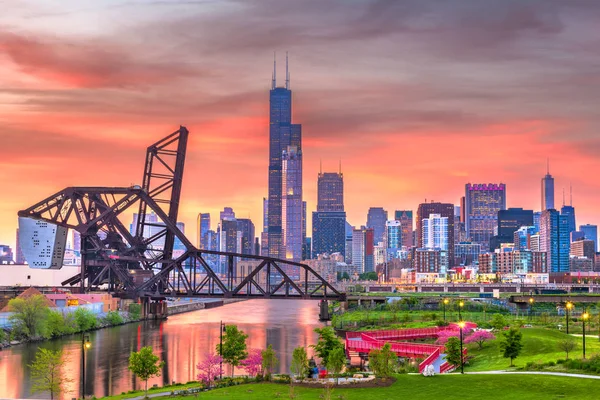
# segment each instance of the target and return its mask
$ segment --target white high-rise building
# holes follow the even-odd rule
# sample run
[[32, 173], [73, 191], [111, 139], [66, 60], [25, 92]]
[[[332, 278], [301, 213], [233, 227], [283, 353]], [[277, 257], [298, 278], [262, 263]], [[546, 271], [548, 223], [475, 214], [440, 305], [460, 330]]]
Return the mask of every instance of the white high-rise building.
[[19, 217], [19, 241], [24, 256], [30, 268], [43, 269], [62, 269], [68, 229], [43, 221], [23, 217]]
[[422, 234], [423, 242], [423, 248], [433, 249], [448, 250], [448, 217], [443, 217], [439, 214], [430, 214], [428, 218], [423, 219], [423, 230]]

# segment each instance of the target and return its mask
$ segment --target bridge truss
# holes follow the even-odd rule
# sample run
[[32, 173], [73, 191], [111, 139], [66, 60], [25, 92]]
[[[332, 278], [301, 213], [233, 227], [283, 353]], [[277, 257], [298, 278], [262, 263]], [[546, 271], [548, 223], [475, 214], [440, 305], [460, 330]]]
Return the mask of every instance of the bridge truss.
[[[40, 220], [77, 231], [81, 234], [81, 273], [65, 281], [62, 285], [79, 285], [82, 291], [105, 289], [120, 296], [135, 298], [146, 296], [209, 296], [230, 298], [239, 297], [323, 299], [338, 299], [344, 296], [306, 264], [255, 255], [197, 249], [176, 225], [188, 133], [187, 128], [182, 128], [148, 148], [142, 186], [124, 187], [68, 187], [20, 212], [18, 216]], [[132, 218], [134, 222], [129, 230], [121, 220], [125, 217]]]

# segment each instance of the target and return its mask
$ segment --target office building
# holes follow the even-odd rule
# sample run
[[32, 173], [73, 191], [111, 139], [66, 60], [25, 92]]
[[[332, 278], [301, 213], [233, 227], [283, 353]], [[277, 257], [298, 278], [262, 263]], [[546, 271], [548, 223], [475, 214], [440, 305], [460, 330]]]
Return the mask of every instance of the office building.
[[497, 184], [470, 184], [465, 185], [465, 201], [466, 235], [472, 242], [481, 244], [483, 248], [489, 248], [490, 240], [494, 235], [494, 231], [498, 224], [498, 212], [506, 209], [506, 188], [503, 183]]
[[538, 232], [534, 226], [523, 226], [514, 232], [513, 237], [513, 245], [516, 250], [531, 250], [531, 236], [535, 235]]
[[585, 258], [590, 259], [592, 266], [592, 271], [595, 264], [595, 257], [596, 253], [594, 241], [585, 239], [581, 240], [575, 241], [571, 243], [570, 252], [570, 257]]
[[510, 208], [506, 210], [500, 210], [498, 213], [498, 219], [497, 234], [490, 239], [490, 251], [500, 248], [502, 244], [510, 244], [514, 243], [514, 233], [520, 228], [524, 226], [533, 226], [533, 210], [525, 210], [521, 208]]
[[[339, 253], [343, 256], [349, 255], [346, 250], [347, 227], [346, 216], [344, 209], [343, 184], [343, 173], [336, 173], [320, 172], [318, 176], [317, 185], [317, 211], [313, 213], [312, 222], [313, 226], [312, 233], [312, 255], [316, 257], [320, 254], [328, 254]], [[350, 227], [349, 236], [352, 237], [352, 228]]]
[[353, 229], [352, 236], [352, 265], [361, 273], [370, 272], [374, 271], [374, 233], [373, 229], [362, 226], [361, 228]]
[[597, 225], [585, 224], [587, 225], [580, 225], [579, 230], [579, 231], [584, 233], [584, 238], [590, 240], [594, 241], [596, 250], [597, 252], [600, 250], [598, 240], [598, 230]]
[[544, 211], [548, 209], [555, 209], [554, 198], [554, 178], [550, 175], [549, 170], [549, 164], [548, 162], [547, 174], [542, 178], [541, 183], [541, 210]]
[[437, 249], [416, 248], [415, 251], [415, 255], [413, 261], [413, 265], [417, 273], [442, 274], [446, 274], [448, 266], [448, 251]]
[[340, 212], [344, 212], [344, 194], [343, 175], [340, 170], [340, 173], [330, 172], [320, 172], [318, 176], [317, 189], [317, 211]]
[[1, 245], [0, 243], [0, 264], [12, 264], [14, 261], [13, 256], [13, 252], [10, 246], [6, 245]]
[[533, 226], [535, 227], [536, 231], [536, 233], [539, 233], [540, 225], [541, 212], [534, 212], [533, 217]]
[[385, 225], [388, 219], [388, 215], [387, 211], [380, 207], [371, 207], [368, 212], [367, 217], [367, 228], [372, 228], [374, 232], [374, 242], [377, 243], [382, 242], [385, 230]]
[[568, 224], [568, 229], [569, 233], [576, 231], [576, 225], [575, 208], [571, 205], [563, 205], [561, 208], [561, 215], [563, 215], [567, 218]]
[[241, 232], [241, 239], [240, 248], [238, 249], [241, 254], [251, 255], [255, 255], [255, 226], [253, 222], [249, 219], [238, 218], [237, 221], [237, 228], [238, 232]]
[[395, 220], [400, 221], [402, 229], [402, 246], [404, 246], [408, 249], [415, 245], [413, 239], [413, 210], [395, 210]]
[[302, 261], [302, 250], [304, 243], [304, 210], [302, 198], [302, 152], [298, 146], [292, 145], [283, 150], [282, 158], [282, 183], [281, 207], [283, 235], [283, 245], [285, 252], [285, 259], [296, 262]]
[[424, 203], [420, 204], [417, 211], [416, 226], [416, 241], [418, 249], [424, 247], [422, 231], [423, 233], [423, 220], [433, 214], [438, 214], [442, 217], [447, 218], [447, 226], [448, 236], [447, 240], [448, 244], [447, 252], [448, 266], [455, 266], [454, 253], [454, 247], [455, 243], [454, 236], [454, 205], [449, 203], [429, 202], [431, 203]]
[[553, 273], [564, 272], [569, 272], [570, 235], [568, 229], [568, 217], [560, 214], [557, 210], [549, 209], [542, 212], [540, 223], [540, 246], [539, 251], [546, 252], [549, 272]]
[[19, 240], [22, 252], [30, 268], [43, 269], [62, 269], [67, 237], [68, 229], [63, 227], [52, 224], [45, 221], [31, 219], [23, 217], [19, 217]]
[[443, 217], [439, 214], [430, 214], [428, 218], [422, 219], [423, 229], [422, 233], [423, 237], [422, 242], [423, 243], [422, 248], [437, 249], [448, 251], [448, 217]]
[[481, 252], [481, 245], [479, 244], [468, 242], [461, 242], [456, 244], [454, 248], [455, 254], [454, 258], [457, 265], [467, 266], [471, 265], [478, 260], [479, 255]]
[[386, 222], [386, 231], [385, 238], [386, 248], [391, 250], [394, 249], [402, 249], [402, 223], [398, 220], [391, 220]]
[[[297, 156], [302, 153], [301, 136], [301, 124], [292, 124], [292, 92], [289, 85], [289, 76], [286, 57], [286, 78], [284, 87], [277, 87], [276, 74], [276, 66], [275, 62], [270, 93], [269, 136], [269, 158], [267, 228], [267, 236], [268, 256], [278, 258], [286, 258], [287, 253], [292, 257], [301, 257], [301, 247], [298, 256], [292, 245], [288, 253], [285, 244], [282, 209], [284, 192], [283, 187], [283, 168], [284, 154], [290, 157], [289, 149], [293, 148]], [[287, 215], [286, 220], [296, 221], [301, 220], [302, 206], [293, 209], [301, 216], [299, 217]], [[296, 192], [302, 194], [302, 182], [296, 182]], [[291, 243], [296, 244], [295, 238]]]
[[198, 213], [197, 223], [198, 245], [200, 249], [207, 249], [207, 244], [206, 240], [207, 233], [210, 229], [210, 213]]

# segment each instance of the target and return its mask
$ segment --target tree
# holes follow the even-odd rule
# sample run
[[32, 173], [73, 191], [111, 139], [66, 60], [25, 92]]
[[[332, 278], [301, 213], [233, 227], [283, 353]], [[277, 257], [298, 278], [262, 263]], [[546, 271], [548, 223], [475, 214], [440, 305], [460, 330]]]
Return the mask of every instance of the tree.
[[301, 347], [296, 347], [293, 351], [291, 364], [290, 369], [292, 374], [301, 379], [303, 379], [308, 368], [309, 363], [307, 353], [305, 347], [299, 346]]
[[448, 330], [443, 330], [438, 332], [438, 337], [435, 343], [441, 345], [445, 345], [450, 337], [459, 337], [461, 331], [457, 330], [447, 329]]
[[458, 337], [450, 337], [447, 341], [445, 346], [446, 350], [445, 349], [446, 355], [446, 361], [450, 364], [456, 367], [460, 367], [462, 360], [462, 356], [460, 346], [460, 341]]
[[94, 329], [98, 326], [98, 321], [96, 315], [91, 311], [85, 308], [80, 307], [75, 310], [74, 314], [74, 318], [78, 328], [80, 332], [88, 331]]
[[197, 379], [202, 382], [210, 389], [215, 379], [223, 373], [221, 366], [223, 359], [220, 355], [212, 354], [206, 354], [204, 361], [197, 364], [197, 369], [199, 370], [199, 374], [197, 375]]
[[367, 272], [359, 275], [359, 279], [361, 280], [376, 281], [378, 280], [378, 275], [376, 272], [372, 271], [371, 272]]
[[568, 361], [569, 352], [573, 351], [576, 347], [576, 342], [570, 337], [568, 337], [558, 342], [558, 348], [563, 351], [566, 352], [566, 358]]
[[148, 384], [148, 378], [160, 376], [160, 371], [164, 365], [164, 362], [159, 361], [159, 357], [153, 354], [153, 348], [150, 346], [140, 348], [140, 352], [132, 352], [130, 356], [128, 369], [134, 373], [139, 378], [145, 381], [145, 394], [147, 398]]
[[248, 353], [247, 358], [241, 361], [241, 364], [248, 374], [249, 376], [254, 377], [258, 376], [262, 371], [262, 361], [263, 363], [262, 351], [259, 349], [251, 349]]
[[484, 330], [480, 330], [472, 333], [471, 335], [467, 336], [464, 342], [467, 343], [477, 343], [480, 350], [481, 349], [482, 349], [485, 342], [487, 341], [496, 339], [496, 337], [490, 332]]
[[[330, 352], [327, 361], [326, 365], [328, 370], [329, 371], [334, 374], [339, 374], [346, 363], [346, 356], [344, 348], [337, 347]], [[339, 377], [336, 377], [336, 383], [340, 382], [339, 381]]]
[[263, 372], [267, 380], [271, 380], [271, 375], [278, 364], [278, 360], [274, 350], [271, 344], [269, 344], [266, 349], [262, 351], [262, 366]]
[[388, 342], [380, 349], [373, 349], [369, 354], [369, 365], [371, 369], [372, 369], [376, 376], [384, 379], [392, 375], [394, 366], [397, 360], [397, 355], [391, 351], [391, 346]]
[[344, 344], [340, 341], [336, 335], [334, 329], [331, 327], [327, 326], [322, 328], [315, 328], [315, 332], [320, 336], [316, 345], [311, 345], [315, 350], [315, 352], [320, 359], [322, 364], [326, 364], [329, 356], [330, 352], [337, 348], [344, 348]]
[[67, 378], [62, 369], [67, 360], [63, 358], [63, 351], [54, 351], [42, 348], [38, 348], [35, 359], [32, 364], [28, 365], [31, 371], [31, 378], [33, 383], [32, 388], [32, 393], [43, 392], [50, 392], [50, 399], [52, 400], [61, 393], [65, 392], [64, 385], [73, 380]]
[[520, 353], [523, 346], [521, 342], [522, 338], [522, 333], [514, 327], [503, 333], [505, 339], [500, 342], [500, 347], [503, 352], [503, 358], [510, 358], [510, 366], [513, 367], [513, 360], [518, 357]]
[[35, 338], [45, 334], [46, 321], [49, 310], [46, 300], [43, 295], [34, 295], [26, 299], [20, 298], [11, 299], [8, 304], [9, 310], [13, 313], [9, 318], [13, 326], [13, 330], [27, 338]]
[[502, 331], [507, 324], [507, 322], [503, 315], [499, 314], [494, 314], [490, 322], [490, 324], [494, 329], [498, 331]]
[[65, 323], [64, 318], [62, 313], [57, 311], [49, 311], [47, 315], [46, 324], [45, 337], [49, 339], [50, 338], [62, 336], [65, 327]]
[[220, 342], [217, 346], [217, 354], [221, 355], [226, 363], [232, 366], [232, 378], [234, 375], [234, 370], [248, 355], [247, 350], [246, 340], [248, 336], [243, 331], [239, 330], [236, 325], [225, 325], [225, 333], [223, 337], [222, 349]]

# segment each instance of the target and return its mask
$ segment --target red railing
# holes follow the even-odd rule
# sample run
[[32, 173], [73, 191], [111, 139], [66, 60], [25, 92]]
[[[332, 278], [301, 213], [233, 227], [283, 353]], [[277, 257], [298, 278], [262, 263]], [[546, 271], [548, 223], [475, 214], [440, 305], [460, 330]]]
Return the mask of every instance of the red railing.
[[427, 366], [433, 363], [440, 355], [440, 349], [437, 349], [427, 357], [424, 361], [419, 364], [419, 373], [422, 373], [426, 366]]
[[442, 374], [454, 369], [455, 367], [447, 362], [445, 362], [440, 365], [440, 372], [438, 373]]

